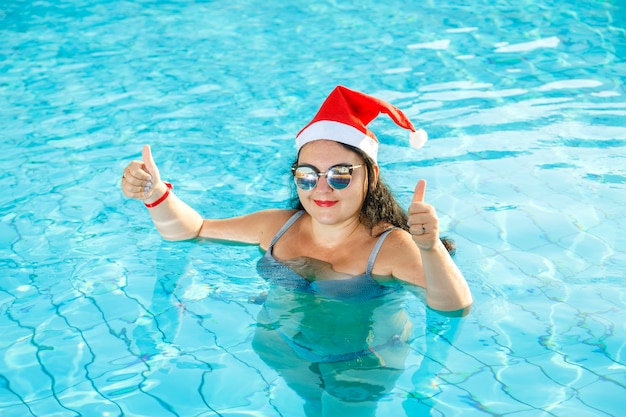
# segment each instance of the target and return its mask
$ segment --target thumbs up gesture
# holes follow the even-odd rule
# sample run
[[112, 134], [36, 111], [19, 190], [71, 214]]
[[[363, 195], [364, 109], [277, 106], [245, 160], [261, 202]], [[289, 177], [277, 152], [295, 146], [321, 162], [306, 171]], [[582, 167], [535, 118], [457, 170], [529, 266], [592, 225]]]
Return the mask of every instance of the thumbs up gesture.
[[439, 240], [439, 226], [437, 214], [433, 206], [424, 202], [424, 198], [426, 189], [426, 181], [422, 179], [417, 184], [415, 189], [413, 198], [408, 210], [408, 219], [409, 231], [418, 247], [423, 250], [431, 250]]
[[128, 197], [143, 200], [149, 199], [161, 183], [161, 180], [158, 168], [155, 163], [151, 153], [150, 145], [145, 145], [142, 150], [142, 160], [134, 160], [129, 163], [124, 170], [121, 185], [123, 193]]

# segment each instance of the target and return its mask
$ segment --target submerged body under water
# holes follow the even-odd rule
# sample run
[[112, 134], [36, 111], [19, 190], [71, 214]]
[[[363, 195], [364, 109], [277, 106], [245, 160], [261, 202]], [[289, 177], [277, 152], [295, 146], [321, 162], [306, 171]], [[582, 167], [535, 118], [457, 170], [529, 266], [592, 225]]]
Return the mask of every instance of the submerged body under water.
[[[621, 416], [625, 389], [626, 245], [623, 220], [626, 74], [625, 4], [618, 1], [586, 0], [566, 5], [550, 0], [527, 2], [379, 2], [228, 2], [114, 2], [65, 0], [58, 2], [6, 2], [0, 8], [0, 145], [0, 272], [0, 410], [9, 416], [216, 416], [220, 415], [301, 416], [339, 407], [384, 415], [492, 416], [496, 415]], [[381, 175], [407, 207], [417, 179], [428, 179], [430, 203], [437, 207], [442, 231], [457, 242], [456, 261], [469, 282], [476, 302], [467, 318], [447, 318], [425, 308], [423, 293], [404, 287], [355, 308], [323, 298], [270, 286], [255, 270], [262, 253], [255, 247], [198, 242], [166, 243], [157, 235], [141, 204], [125, 200], [119, 190], [119, 174], [145, 143], [151, 144], [163, 176], [175, 185], [175, 192], [206, 217], [228, 217], [260, 209], [290, 206], [289, 168], [295, 158], [294, 137], [333, 86], [340, 84], [380, 97], [403, 109], [431, 138], [421, 150], [412, 150], [394, 126], [381, 122], [372, 127], [384, 144], [379, 151]], [[368, 350], [366, 355], [335, 362], [316, 362], [298, 355], [288, 340], [321, 357]]]

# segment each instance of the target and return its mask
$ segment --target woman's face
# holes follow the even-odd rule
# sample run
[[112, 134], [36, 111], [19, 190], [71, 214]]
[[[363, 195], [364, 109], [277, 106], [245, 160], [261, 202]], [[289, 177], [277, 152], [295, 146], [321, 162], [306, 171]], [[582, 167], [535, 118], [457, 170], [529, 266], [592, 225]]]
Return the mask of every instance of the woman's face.
[[367, 176], [367, 168], [362, 158], [356, 153], [333, 141], [327, 140], [317, 140], [304, 145], [299, 152], [298, 165], [310, 165], [316, 168], [321, 173], [326, 172], [329, 168], [339, 164], [354, 165], [363, 165], [362, 167], [353, 169], [351, 182], [345, 189], [337, 190], [330, 187], [325, 176], [319, 177], [316, 187], [311, 190], [304, 190], [297, 188], [298, 196], [305, 210], [318, 222], [329, 225], [338, 224], [358, 217], [367, 192], [368, 185]]

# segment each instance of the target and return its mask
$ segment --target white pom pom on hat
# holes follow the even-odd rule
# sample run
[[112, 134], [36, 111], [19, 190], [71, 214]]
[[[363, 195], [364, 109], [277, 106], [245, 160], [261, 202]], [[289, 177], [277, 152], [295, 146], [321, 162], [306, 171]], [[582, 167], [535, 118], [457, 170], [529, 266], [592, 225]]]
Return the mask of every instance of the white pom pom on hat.
[[307, 143], [317, 140], [327, 139], [350, 145], [362, 150], [377, 163], [378, 139], [366, 126], [381, 113], [387, 114], [397, 125], [410, 131], [409, 138], [410, 145], [415, 148], [421, 148], [428, 139], [427, 133], [422, 129], [416, 130], [414, 126], [404, 113], [396, 107], [382, 100], [360, 92], [338, 85], [328, 96], [313, 119], [296, 136], [296, 146], [298, 150]]

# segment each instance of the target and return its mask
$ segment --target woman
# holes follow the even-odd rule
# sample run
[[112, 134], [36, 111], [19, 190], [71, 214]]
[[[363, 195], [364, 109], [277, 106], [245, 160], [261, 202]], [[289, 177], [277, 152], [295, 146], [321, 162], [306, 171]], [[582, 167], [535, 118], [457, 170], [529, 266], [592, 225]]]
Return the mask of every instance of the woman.
[[162, 181], [149, 147], [144, 145], [141, 161], [133, 161], [123, 170], [122, 187], [125, 196], [144, 201], [159, 233], [167, 240], [201, 238], [235, 241], [259, 245], [266, 252], [257, 265], [258, 273], [273, 284], [259, 316], [252, 347], [265, 362], [282, 375], [286, 382], [304, 401], [306, 415], [347, 415], [374, 416], [379, 397], [392, 389], [403, 368], [412, 324], [402, 309], [402, 298], [396, 295], [399, 281], [425, 288], [427, 305], [439, 311], [465, 313], [473, 301], [466, 282], [439, 236], [439, 226], [435, 209], [424, 201], [426, 181], [418, 181], [407, 216], [380, 178], [377, 157], [378, 141], [365, 126], [381, 112], [388, 114], [398, 125], [412, 131], [413, 140], [420, 134], [400, 110], [382, 100], [339, 86], [333, 90], [315, 117], [296, 137], [298, 155], [292, 169], [299, 204], [292, 210], [265, 210], [239, 217], [224, 219], [205, 219], [173, 194], [169, 185]]
[[[468, 308], [473, 301], [466, 282], [439, 236], [439, 222], [434, 207], [424, 202], [426, 183], [423, 179], [418, 182], [406, 217], [379, 177], [379, 169], [376, 163], [378, 143], [374, 135], [365, 126], [381, 112], [386, 113], [399, 125], [417, 133], [411, 123], [401, 111], [388, 103], [338, 85], [330, 94], [315, 117], [297, 136], [298, 159], [292, 170], [303, 212], [291, 210], [266, 210], [239, 217], [224, 219], [206, 219], [178, 198], [161, 178], [148, 146], [143, 146], [142, 161], [133, 161], [125, 168], [122, 180], [122, 190], [126, 196], [144, 201], [158, 231], [166, 240], [184, 240], [196, 237], [256, 244], [267, 251], [266, 256], [283, 264], [296, 260], [300, 266], [288, 265], [310, 281], [341, 280], [365, 274], [373, 248], [387, 230], [370, 273], [377, 281], [400, 280], [426, 289], [426, 301], [431, 308], [441, 311], [454, 311]], [[294, 223], [273, 243], [273, 238], [291, 218]]]

